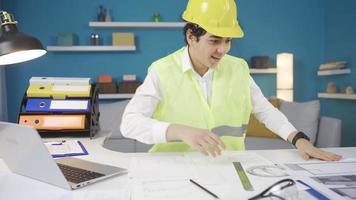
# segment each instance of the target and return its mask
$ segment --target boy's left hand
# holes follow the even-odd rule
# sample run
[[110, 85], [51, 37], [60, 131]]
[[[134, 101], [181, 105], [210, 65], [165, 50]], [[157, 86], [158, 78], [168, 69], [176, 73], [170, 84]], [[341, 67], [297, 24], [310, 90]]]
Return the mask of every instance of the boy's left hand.
[[341, 156], [330, 152], [324, 151], [316, 147], [307, 140], [305, 139], [300, 139], [296, 142], [296, 146], [299, 153], [303, 159], [307, 160], [311, 158], [314, 158], [327, 161], [337, 161], [341, 159], [343, 157]]

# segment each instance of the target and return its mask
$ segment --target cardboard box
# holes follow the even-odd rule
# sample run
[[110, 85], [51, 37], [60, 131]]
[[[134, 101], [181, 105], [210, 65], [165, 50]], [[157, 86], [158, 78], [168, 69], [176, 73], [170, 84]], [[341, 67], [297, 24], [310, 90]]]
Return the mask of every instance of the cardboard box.
[[118, 92], [121, 93], [135, 93], [136, 89], [140, 86], [141, 82], [137, 81], [122, 81], [118, 83]]
[[112, 34], [112, 45], [115, 46], [134, 46], [135, 44], [134, 33], [119, 33], [117, 32]]
[[79, 41], [79, 39], [78, 35], [77, 35], [73, 33], [68, 33], [70, 34], [61, 34], [56, 37], [57, 41], [57, 45], [60, 46], [71, 46], [78, 45]]
[[98, 83], [112, 83], [112, 75], [100, 75], [98, 78]]
[[106, 94], [117, 93], [117, 87], [115, 83], [98, 83], [99, 89], [99, 93], [102, 94]]
[[252, 56], [251, 59], [251, 68], [268, 68], [270, 67], [269, 62], [269, 56]]
[[136, 81], [136, 75], [132, 74], [124, 74], [122, 80], [125, 81]]

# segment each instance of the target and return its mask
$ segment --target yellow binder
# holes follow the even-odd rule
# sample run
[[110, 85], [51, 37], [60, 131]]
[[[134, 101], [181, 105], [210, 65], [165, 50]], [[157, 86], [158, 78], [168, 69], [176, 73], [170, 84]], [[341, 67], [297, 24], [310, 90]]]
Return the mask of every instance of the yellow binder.
[[90, 97], [91, 85], [62, 85], [42, 84], [30, 84], [28, 89], [27, 90], [27, 96], [30, 97], [51, 97], [55, 99], [64, 99], [67, 97]]

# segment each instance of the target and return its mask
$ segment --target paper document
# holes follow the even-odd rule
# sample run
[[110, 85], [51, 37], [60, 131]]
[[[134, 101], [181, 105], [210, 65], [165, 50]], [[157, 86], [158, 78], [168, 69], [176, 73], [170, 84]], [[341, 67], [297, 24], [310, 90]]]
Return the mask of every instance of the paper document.
[[323, 175], [344, 174], [355, 174], [356, 172], [356, 161], [347, 162], [343, 162], [337, 161], [339, 162], [327, 162], [309, 163], [289, 164], [285, 164], [287, 167], [291, 169], [293, 175], [297, 175], [302, 176], [303, 174], [307, 176], [314, 175]]
[[[232, 162], [239, 161], [246, 167], [254, 165], [267, 165], [272, 163], [254, 153], [225, 152], [220, 156], [215, 158], [204, 156], [198, 153], [178, 154], [173, 154], [169, 155], [163, 154], [153, 154], [149, 156], [135, 157], [131, 160], [129, 172], [129, 179], [132, 186], [132, 199], [156, 200], [161, 199], [179, 200], [184, 199], [205, 200], [214, 198], [190, 182], [189, 179], [193, 179], [210, 191], [222, 199], [236, 199], [237, 196], [242, 199], [247, 199], [252, 194], [242, 194], [238, 191], [243, 191], [243, 187], [237, 175]], [[255, 187], [261, 190], [266, 186], [260, 181], [252, 181]], [[271, 178], [267, 181], [272, 183], [278, 179]]]
[[69, 141], [49, 142], [45, 142], [45, 146], [46, 146], [49, 152], [54, 158], [59, 157], [75, 156], [84, 155], [88, 155], [88, 153], [87, 151], [81, 142], [77, 140], [69, 140]]
[[306, 170], [315, 175], [319, 175], [336, 174], [343, 173], [341, 174], [348, 173], [356, 173], [356, 162], [335, 162], [333, 163], [328, 163], [308, 164], [302, 164], [299, 166], [303, 168]]
[[353, 158], [347, 158], [340, 161], [329, 162], [327, 161], [311, 161], [307, 162], [297, 163], [284, 164], [288, 173], [295, 177], [300, 177], [311, 186], [326, 196], [330, 199], [356, 199], [356, 160]]

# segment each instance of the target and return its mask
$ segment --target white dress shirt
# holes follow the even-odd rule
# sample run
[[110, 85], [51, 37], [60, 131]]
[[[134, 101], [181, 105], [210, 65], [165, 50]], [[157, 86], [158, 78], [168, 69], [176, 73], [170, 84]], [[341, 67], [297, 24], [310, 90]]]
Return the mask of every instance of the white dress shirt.
[[[151, 144], [167, 143], [166, 136], [166, 132], [170, 123], [159, 121], [152, 118], [154, 112], [161, 98], [160, 80], [156, 70], [152, 69], [146, 77], [142, 85], [137, 89], [135, 94], [127, 106], [122, 117], [122, 122], [120, 128], [122, 135], [126, 137], [135, 139], [144, 143]], [[294, 126], [290, 124], [288, 120], [279, 110], [272, 106], [262, 93], [260, 89], [251, 77], [251, 83], [250, 87], [251, 91], [251, 97], [253, 109], [252, 111], [257, 119], [266, 125], [267, 128], [276, 133], [286, 141], [289, 134], [296, 130]], [[196, 78], [199, 83], [204, 96], [208, 103], [210, 103], [214, 70], [210, 69], [201, 77], [199, 74], [194, 71], [189, 55], [188, 48], [185, 48], [182, 58], [182, 69], [184, 73], [187, 70], [193, 70]]]

